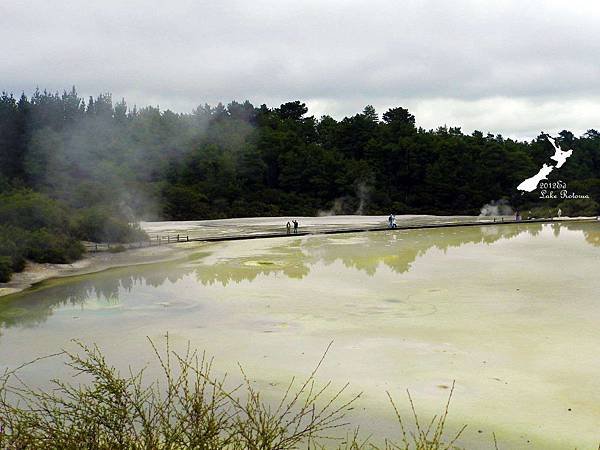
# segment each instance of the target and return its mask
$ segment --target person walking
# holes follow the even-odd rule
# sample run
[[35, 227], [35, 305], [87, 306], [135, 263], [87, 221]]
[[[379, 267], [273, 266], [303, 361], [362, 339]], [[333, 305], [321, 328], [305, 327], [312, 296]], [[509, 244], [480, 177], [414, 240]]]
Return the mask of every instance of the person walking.
[[286, 229], [287, 235], [291, 234], [291, 224], [289, 220], [286, 225]]

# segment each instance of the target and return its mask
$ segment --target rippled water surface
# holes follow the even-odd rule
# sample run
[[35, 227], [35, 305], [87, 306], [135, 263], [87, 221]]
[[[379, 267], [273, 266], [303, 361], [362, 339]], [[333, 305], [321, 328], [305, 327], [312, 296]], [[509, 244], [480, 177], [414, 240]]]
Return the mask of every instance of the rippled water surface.
[[[96, 274], [50, 281], [23, 293], [0, 299], [0, 370], [71, 345], [71, 338], [97, 343], [119, 367], [139, 366], [151, 359], [147, 336], [160, 343], [168, 331], [174, 346], [184, 346], [186, 342], [215, 356], [218, 369], [235, 373], [238, 361], [265, 392], [276, 395], [292, 375], [307, 375], [331, 340], [334, 344], [318, 376], [339, 385], [349, 381], [354, 390], [365, 392], [351, 420], [361, 423], [365, 431], [390, 434], [396, 432], [384, 391], [388, 390], [402, 402], [408, 387], [424, 416], [437, 412], [448, 393], [448, 387], [456, 379], [456, 391], [451, 410], [451, 426], [470, 424], [462, 443], [493, 448], [492, 431], [505, 448], [597, 448], [600, 437], [600, 223], [560, 225], [529, 224], [368, 233], [243, 241], [202, 246], [197, 253], [173, 263], [115, 269]], [[26, 379], [43, 386], [49, 378], [65, 373], [59, 361], [51, 358], [25, 370]]]

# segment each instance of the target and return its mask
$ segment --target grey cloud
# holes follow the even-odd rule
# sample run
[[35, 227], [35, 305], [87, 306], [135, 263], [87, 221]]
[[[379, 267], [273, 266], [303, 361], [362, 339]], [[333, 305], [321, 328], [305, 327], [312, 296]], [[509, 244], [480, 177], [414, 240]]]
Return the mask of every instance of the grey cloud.
[[[563, 128], [599, 127], [592, 122], [600, 95], [600, 63], [600, 3], [589, 1], [501, 1], [497, 2], [425, 0], [359, 2], [355, 1], [170, 1], [118, 1], [88, 2], [28, 0], [0, 5], [0, 39], [3, 44], [0, 69], [1, 88], [18, 93], [36, 88], [63, 89], [75, 84], [84, 95], [107, 91], [140, 105], [153, 104], [186, 112], [199, 103], [249, 99], [256, 103], [276, 104], [289, 99], [302, 99], [312, 105], [311, 112], [340, 116], [354, 113], [369, 103], [381, 108], [397, 100], [414, 109], [419, 122], [441, 124], [450, 117], [467, 130], [478, 122], [500, 133], [523, 135], [523, 114], [531, 114], [530, 123], [551, 128], [557, 116], [543, 105], [579, 105], [587, 110], [566, 106], [567, 114], [560, 114]], [[512, 108], [521, 121], [515, 122], [506, 108]], [[433, 104], [447, 109], [430, 112]], [[487, 115], [473, 118], [473, 110]], [[482, 104], [493, 111], [480, 111]]]

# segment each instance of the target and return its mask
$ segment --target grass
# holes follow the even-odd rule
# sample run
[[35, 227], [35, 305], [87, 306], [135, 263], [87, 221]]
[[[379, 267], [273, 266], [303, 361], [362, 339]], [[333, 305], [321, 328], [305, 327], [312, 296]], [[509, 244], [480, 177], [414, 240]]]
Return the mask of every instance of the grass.
[[188, 346], [182, 354], [172, 351], [168, 341], [162, 351], [150, 342], [161, 371], [160, 377], [149, 382], [145, 380], [144, 369], [123, 374], [109, 364], [97, 346], [87, 346], [77, 341], [77, 352], [64, 351], [49, 357], [62, 357], [80, 382], [76, 384], [52, 379], [50, 389], [40, 390], [27, 385], [19, 375], [23, 367], [38, 362], [34, 361], [4, 374], [0, 379], [0, 449], [182, 449], [273, 450], [334, 448], [348, 450], [374, 449], [427, 450], [451, 450], [466, 427], [461, 428], [448, 440], [444, 437], [449, 407], [454, 390], [453, 385], [442, 413], [423, 425], [416, 411], [412, 397], [408, 395], [414, 423], [409, 429], [390, 394], [389, 399], [399, 425], [400, 440], [380, 439], [383, 444], [377, 448], [371, 437], [362, 438], [358, 430], [346, 431], [346, 439], [337, 439], [348, 426], [347, 415], [361, 396], [348, 394], [348, 385], [334, 390], [331, 382], [317, 383], [316, 374], [326, 356], [327, 350], [309, 377], [303, 381], [291, 380], [278, 402], [265, 401], [241, 368], [242, 382], [230, 388], [226, 377], [212, 376], [213, 361]]

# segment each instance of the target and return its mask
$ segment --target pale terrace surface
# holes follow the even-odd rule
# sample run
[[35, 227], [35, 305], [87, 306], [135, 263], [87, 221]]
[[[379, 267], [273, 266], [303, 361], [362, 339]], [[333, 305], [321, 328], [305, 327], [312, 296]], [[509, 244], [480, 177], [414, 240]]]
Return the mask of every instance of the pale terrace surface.
[[[245, 241], [203, 245], [180, 261], [110, 270], [101, 273], [46, 282], [35, 289], [0, 299], [0, 370], [71, 345], [68, 340], [74, 338], [97, 342], [122, 369], [151, 360], [146, 335], [161, 343], [168, 331], [175, 346], [182, 349], [187, 342], [216, 356], [216, 368], [235, 374], [238, 361], [268, 396], [280, 394], [290, 377], [307, 375], [331, 340], [334, 344], [318, 376], [321, 381], [332, 379], [337, 387], [349, 381], [354, 392], [364, 391], [351, 419], [366, 433], [392, 435], [397, 431], [384, 391], [389, 390], [407, 414], [404, 390], [409, 388], [423, 417], [438, 412], [454, 379], [457, 385], [450, 415], [451, 427], [470, 424], [460, 445], [493, 449], [492, 432], [496, 433], [501, 449], [533, 449], [596, 448], [600, 440], [599, 333], [600, 313], [598, 268], [600, 261], [600, 223], [528, 224], [443, 229], [382, 232]], [[39, 385], [65, 372], [57, 360], [46, 360], [22, 373], [26, 379]]]
[[[299, 221], [299, 232], [314, 232], [353, 229], [366, 229], [376, 227], [385, 227], [388, 223], [388, 216], [346, 215], [330, 215], [318, 217], [256, 217], [190, 221], [175, 221], [141, 222], [142, 228], [151, 236], [165, 235], [174, 236], [178, 234], [183, 237], [188, 235], [190, 239], [197, 238], [208, 238], [228, 236], [246, 236], [283, 233], [286, 229], [286, 223], [295, 219]], [[491, 221], [492, 217], [464, 216], [408, 215], [396, 215], [397, 226], [410, 226], [436, 224], [447, 224], [480, 221]]]

